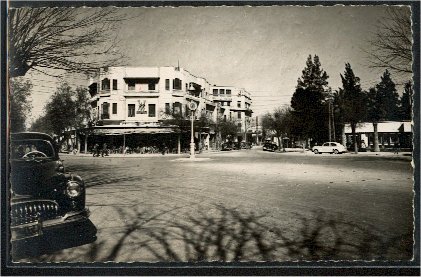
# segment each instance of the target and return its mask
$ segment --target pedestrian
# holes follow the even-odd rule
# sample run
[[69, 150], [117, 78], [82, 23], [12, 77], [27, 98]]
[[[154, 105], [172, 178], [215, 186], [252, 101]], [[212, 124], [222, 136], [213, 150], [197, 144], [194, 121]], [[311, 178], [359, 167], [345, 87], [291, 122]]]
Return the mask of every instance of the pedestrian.
[[99, 152], [97, 151], [99, 151], [99, 147], [98, 143], [95, 143], [94, 147], [93, 148], [93, 157], [98, 156], [99, 156]]
[[107, 144], [105, 142], [103, 145], [101, 156], [102, 155], [103, 158], [105, 156], [103, 155], [108, 156], [107, 148]]
[[394, 154], [399, 154], [399, 142], [397, 139], [394, 143]]
[[366, 152], [367, 151], [365, 141], [362, 141], [361, 144], [361, 150], [362, 152]]

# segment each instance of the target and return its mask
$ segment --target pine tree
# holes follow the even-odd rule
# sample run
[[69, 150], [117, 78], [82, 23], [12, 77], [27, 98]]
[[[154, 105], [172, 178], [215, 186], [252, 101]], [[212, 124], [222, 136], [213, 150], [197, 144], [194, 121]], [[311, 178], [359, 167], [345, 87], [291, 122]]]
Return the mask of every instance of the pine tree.
[[350, 123], [351, 126], [355, 153], [358, 153], [358, 145], [356, 139], [356, 126], [361, 120], [365, 118], [366, 114], [366, 98], [361, 88], [360, 83], [360, 78], [355, 76], [350, 64], [346, 62], [344, 75], [340, 75], [342, 80], [343, 88], [340, 88], [340, 94], [343, 99], [342, 100], [343, 106], [342, 106], [344, 121]]
[[404, 91], [400, 100], [401, 107], [400, 105], [400, 119], [405, 120], [411, 120], [412, 116], [412, 96], [413, 92], [412, 88], [412, 84], [411, 82], [407, 82], [404, 87]]
[[300, 136], [307, 139], [311, 138], [317, 141], [322, 141], [326, 139], [326, 126], [327, 110], [325, 106], [326, 91], [328, 90], [328, 75], [321, 67], [320, 59], [316, 54], [313, 60], [310, 54], [306, 63], [306, 67], [303, 69], [301, 78], [298, 79], [296, 89], [292, 97], [291, 102], [292, 113], [294, 118], [294, 125], [299, 127], [294, 130], [295, 135]]
[[374, 152], [378, 152], [380, 151], [379, 147], [378, 132], [377, 125], [378, 127], [378, 122], [384, 119], [386, 115], [386, 111], [384, 106], [382, 105], [381, 96], [376, 89], [377, 88], [370, 88], [366, 95], [367, 99], [367, 120], [371, 122], [372, 122], [373, 126], [374, 140], [373, 146], [374, 148]]
[[385, 111], [384, 120], [399, 120], [399, 96], [396, 90], [395, 84], [392, 80], [390, 74], [387, 69], [381, 77], [381, 82], [376, 85], [376, 89], [378, 94], [378, 99], [380, 105]]
[[323, 92], [327, 90], [328, 82], [327, 80], [329, 77], [325, 71], [321, 68], [321, 64], [318, 56], [316, 54], [313, 60], [310, 54], [307, 60], [306, 65], [302, 72], [302, 77], [298, 79], [297, 88], [309, 89], [312, 91]]

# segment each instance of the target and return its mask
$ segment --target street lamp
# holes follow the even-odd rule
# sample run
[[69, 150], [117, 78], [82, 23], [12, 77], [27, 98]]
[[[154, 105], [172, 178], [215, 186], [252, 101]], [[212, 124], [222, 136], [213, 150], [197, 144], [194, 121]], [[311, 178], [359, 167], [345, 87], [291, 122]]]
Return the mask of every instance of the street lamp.
[[[194, 133], [194, 112], [197, 108], [197, 106], [196, 102], [193, 101], [188, 104], [188, 108], [190, 109], [191, 113], [191, 132], [190, 151], [190, 158], [193, 159], [195, 158], [195, 152]], [[190, 85], [189, 90], [190, 91], [194, 91], [194, 89], [193, 85]]]

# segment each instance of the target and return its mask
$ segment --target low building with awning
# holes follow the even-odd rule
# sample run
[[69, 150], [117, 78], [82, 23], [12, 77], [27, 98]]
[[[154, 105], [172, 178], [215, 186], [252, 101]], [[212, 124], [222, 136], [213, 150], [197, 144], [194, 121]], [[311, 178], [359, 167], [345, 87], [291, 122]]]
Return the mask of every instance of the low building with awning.
[[[412, 140], [413, 126], [410, 121], [384, 121], [377, 123], [377, 128], [379, 140], [379, 146], [384, 149], [389, 148], [393, 148], [395, 143], [398, 142], [401, 148], [405, 148], [412, 149]], [[369, 122], [364, 122], [358, 124], [356, 128], [357, 142], [360, 146], [364, 143], [367, 148], [373, 148], [374, 138], [374, 128], [373, 123]], [[345, 124], [345, 133], [347, 140], [347, 144], [349, 145], [353, 144], [352, 131], [350, 124]]]

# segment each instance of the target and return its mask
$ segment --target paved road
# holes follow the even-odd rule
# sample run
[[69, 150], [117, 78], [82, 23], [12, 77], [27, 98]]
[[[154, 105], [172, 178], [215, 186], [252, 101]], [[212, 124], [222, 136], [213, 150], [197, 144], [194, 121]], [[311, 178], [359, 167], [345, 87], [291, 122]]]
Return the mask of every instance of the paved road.
[[200, 160], [193, 162], [175, 155], [116, 158], [112, 157], [97, 158], [63, 155], [68, 170], [79, 173], [87, 182], [87, 204], [92, 212], [91, 219], [98, 229], [98, 240], [94, 243], [63, 251], [31, 260], [54, 261], [161, 261], [234, 260], [247, 261], [328, 260], [409, 260], [412, 255], [412, 169], [409, 157], [360, 155], [318, 155], [298, 153], [271, 153], [255, 149], [199, 155]]

